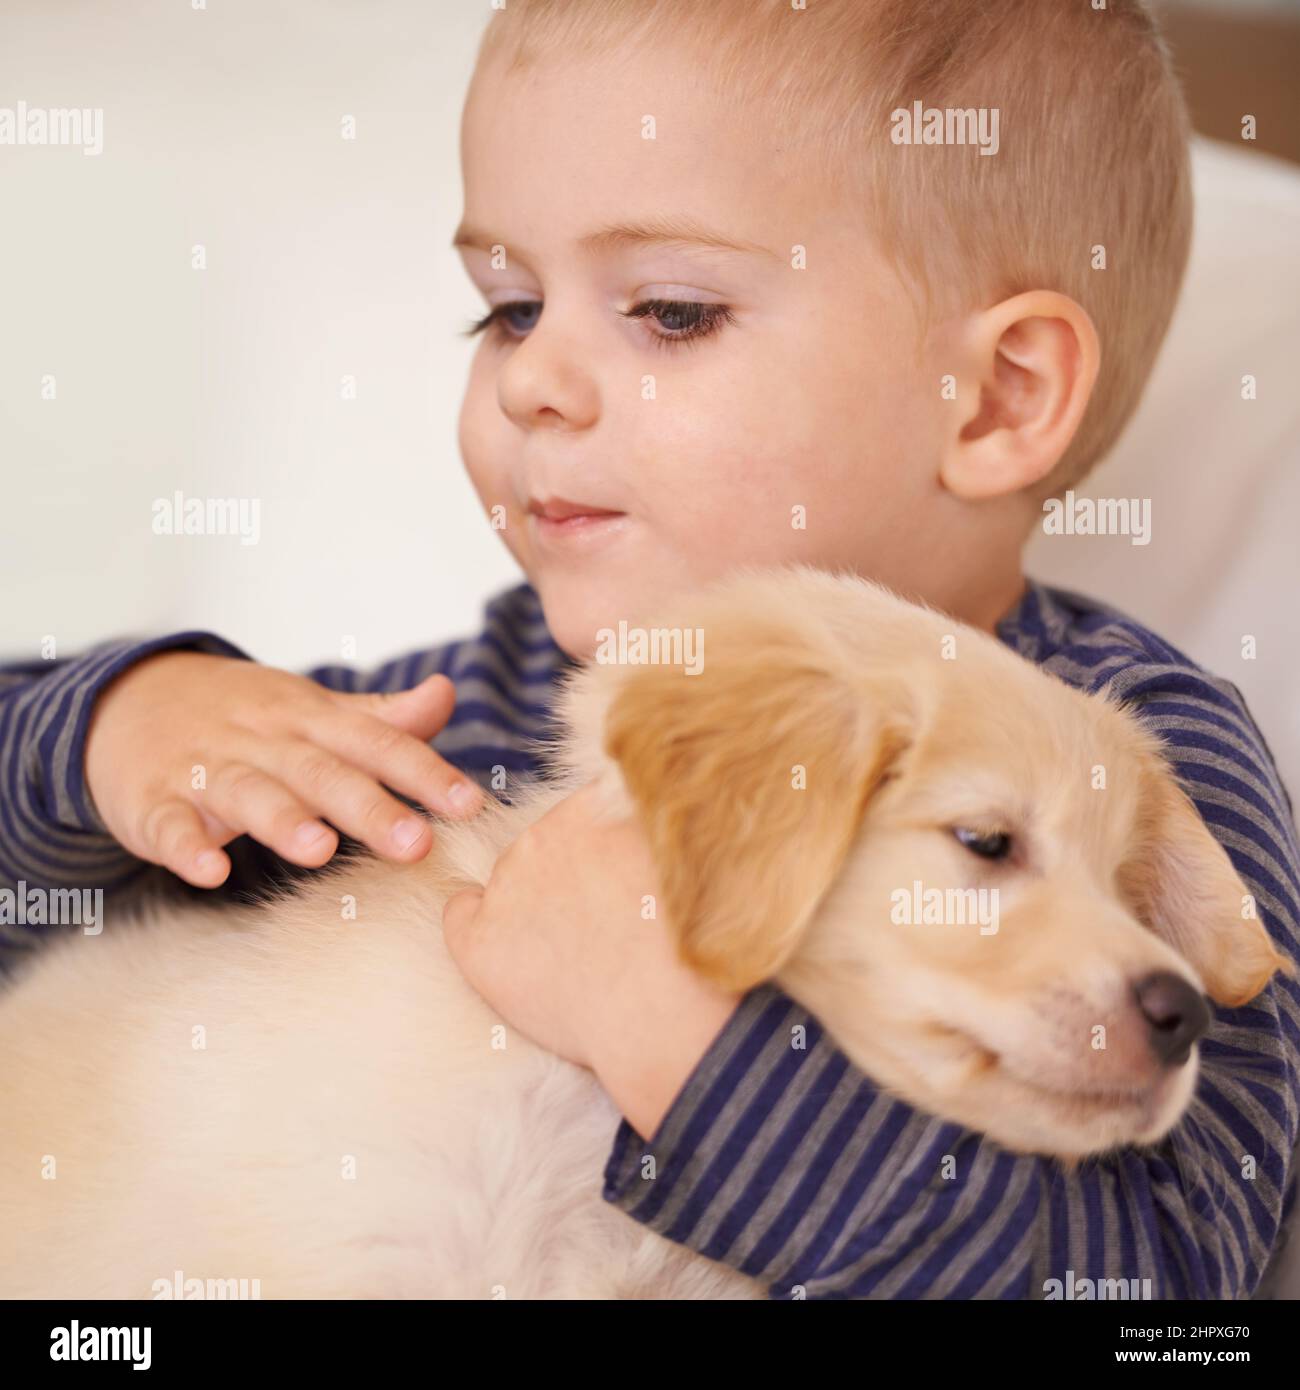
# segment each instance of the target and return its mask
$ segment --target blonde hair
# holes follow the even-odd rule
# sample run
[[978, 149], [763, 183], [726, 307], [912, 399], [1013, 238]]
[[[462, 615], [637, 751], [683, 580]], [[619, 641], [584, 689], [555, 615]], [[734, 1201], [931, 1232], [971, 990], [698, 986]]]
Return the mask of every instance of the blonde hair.
[[[641, 43], [689, 46], [692, 62], [713, 78], [722, 97], [762, 114], [778, 145], [799, 142], [815, 175], [861, 201], [867, 231], [924, 300], [923, 321], [935, 313], [966, 312], [1035, 288], [1055, 290], [1079, 302], [1093, 320], [1103, 347], [1098, 381], [1076, 437], [1042, 489], [1045, 495], [1071, 486], [1110, 448], [1140, 397], [1176, 302], [1191, 238], [1187, 112], [1162, 39], [1142, 0], [1024, 0], [805, 0], [675, 0], [508, 0], [486, 31], [483, 48], [520, 70], [555, 48], [579, 56], [598, 56]], [[891, 114], [916, 102], [933, 109], [982, 108], [999, 112], [999, 147], [993, 158], [955, 144], [896, 144], [891, 138]]]

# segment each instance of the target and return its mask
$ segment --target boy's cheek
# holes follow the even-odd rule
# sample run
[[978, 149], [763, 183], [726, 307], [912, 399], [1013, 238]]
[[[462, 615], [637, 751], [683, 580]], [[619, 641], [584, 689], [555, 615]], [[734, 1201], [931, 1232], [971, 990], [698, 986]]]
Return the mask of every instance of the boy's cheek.
[[486, 507], [495, 502], [505, 500], [505, 485], [508, 475], [502, 431], [496, 422], [500, 417], [500, 406], [488, 399], [486, 385], [478, 381], [475, 368], [463, 399], [458, 420], [458, 445], [461, 458], [471, 482]]

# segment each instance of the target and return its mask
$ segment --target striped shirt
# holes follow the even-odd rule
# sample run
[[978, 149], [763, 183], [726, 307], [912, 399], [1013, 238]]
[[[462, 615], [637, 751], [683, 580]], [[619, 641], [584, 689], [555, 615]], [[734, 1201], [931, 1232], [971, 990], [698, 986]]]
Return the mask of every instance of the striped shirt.
[[[621, 1122], [605, 1169], [604, 1199], [664, 1236], [760, 1279], [774, 1298], [1044, 1298], [1059, 1285], [1077, 1297], [1084, 1280], [1149, 1280], [1152, 1298], [1237, 1298], [1257, 1289], [1289, 1200], [1300, 1100], [1300, 984], [1280, 976], [1245, 1008], [1218, 1011], [1201, 1045], [1201, 1074], [1191, 1110], [1158, 1146], [1118, 1151], [1068, 1172], [1050, 1159], [1009, 1154], [984, 1137], [890, 1099], [848, 1061], [809, 1013], [771, 984], [750, 991], [699, 1063], [649, 1142]], [[1283, 951], [1300, 959], [1300, 855], [1291, 806], [1263, 738], [1238, 692], [1129, 618], [1094, 601], [1030, 581], [1022, 599], [998, 626], [1000, 640], [1043, 669], [1086, 691], [1114, 690], [1164, 742], [1177, 774], [1256, 901], [1264, 924]], [[0, 886], [101, 886], [109, 905], [164, 875], [169, 891], [202, 892], [131, 856], [106, 833], [81, 777], [85, 730], [94, 696], [112, 676], [151, 651], [180, 646], [239, 658], [245, 654], [211, 633], [188, 632], [155, 641], [109, 643], [68, 662], [37, 662], [0, 669]], [[538, 744], [556, 677], [570, 664], [549, 637], [534, 590], [522, 584], [489, 603], [479, 637], [402, 657], [367, 672], [333, 664], [305, 673], [331, 690], [402, 690], [437, 670], [456, 682], [458, 706], [432, 746], [483, 785], [538, 771]], [[294, 869], [245, 837], [229, 846], [235, 870], [221, 892], [250, 895]], [[0, 926], [0, 966], [39, 940], [39, 930]], [[790, 1046], [796, 1027], [807, 1031], [803, 1049]]]

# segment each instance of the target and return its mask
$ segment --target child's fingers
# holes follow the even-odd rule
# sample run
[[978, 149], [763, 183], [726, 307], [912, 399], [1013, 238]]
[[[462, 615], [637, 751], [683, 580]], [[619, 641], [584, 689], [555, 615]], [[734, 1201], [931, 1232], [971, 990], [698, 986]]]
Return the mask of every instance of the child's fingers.
[[203, 795], [205, 809], [236, 833], [247, 833], [285, 859], [305, 867], [319, 867], [331, 858], [338, 846], [337, 833], [317, 817], [312, 808], [275, 777], [256, 767], [236, 763], [223, 766], [212, 779]]
[[181, 798], [167, 798], [150, 808], [142, 830], [143, 857], [162, 865], [196, 887], [214, 888], [223, 883], [231, 868], [229, 858], [212, 843], [212, 837], [195, 807]]
[[422, 859], [432, 846], [432, 832], [427, 821], [390, 794], [373, 778], [321, 745], [292, 739], [273, 746], [274, 770], [285, 785], [331, 824], [385, 858], [406, 862]]
[[469, 815], [481, 808], [483, 795], [479, 788], [419, 739], [372, 716], [351, 712], [315, 722], [312, 738], [346, 761], [376, 776], [383, 784], [433, 810], [453, 817]]
[[348, 711], [366, 713], [426, 743], [445, 726], [455, 704], [455, 686], [446, 676], [439, 674], [427, 678], [415, 686], [401, 692], [354, 694], [330, 691], [332, 701]]

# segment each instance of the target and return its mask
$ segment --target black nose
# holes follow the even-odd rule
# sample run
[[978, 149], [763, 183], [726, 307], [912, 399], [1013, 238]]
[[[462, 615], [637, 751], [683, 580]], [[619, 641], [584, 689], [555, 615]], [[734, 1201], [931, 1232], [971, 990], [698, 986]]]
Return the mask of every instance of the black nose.
[[1192, 1045], [1206, 1030], [1210, 1021], [1210, 1012], [1202, 995], [1183, 979], [1172, 972], [1161, 972], [1148, 977], [1135, 987], [1139, 1008], [1147, 1021], [1151, 1045], [1160, 1061], [1174, 1067], [1183, 1065], [1188, 1059]]

